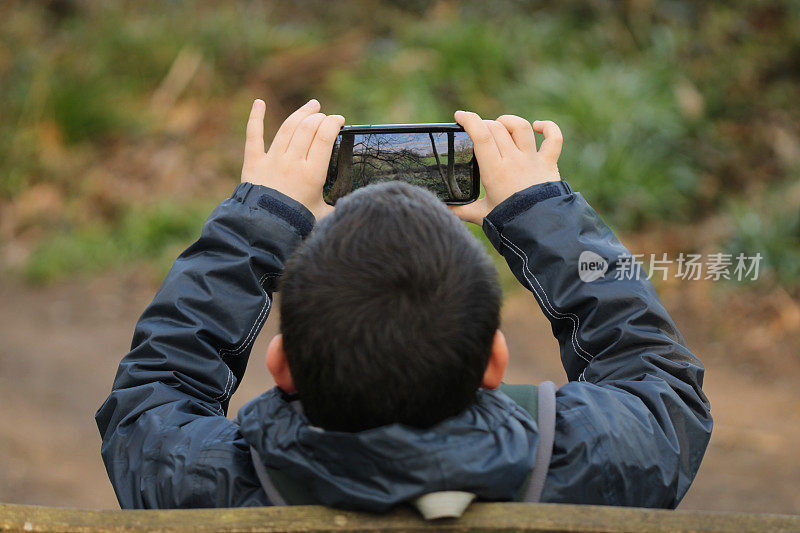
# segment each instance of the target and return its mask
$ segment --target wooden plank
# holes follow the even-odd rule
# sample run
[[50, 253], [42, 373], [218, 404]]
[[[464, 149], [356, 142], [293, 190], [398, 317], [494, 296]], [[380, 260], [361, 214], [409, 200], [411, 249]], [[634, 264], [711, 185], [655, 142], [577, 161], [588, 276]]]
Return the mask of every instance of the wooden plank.
[[428, 522], [423, 521], [416, 512], [403, 507], [385, 515], [350, 512], [314, 506], [227, 509], [136, 511], [101, 511], [0, 504], [0, 531], [34, 531], [75, 532], [94, 531], [113, 532], [151, 530], [178, 532], [234, 531], [239, 532], [262, 531], [314, 532], [323, 531], [382, 531], [405, 532], [431, 531], [466, 532], [491, 531], [518, 532], [586, 532], [591, 531], [624, 532], [653, 532], [676, 531], [685, 532], [800, 531], [800, 516], [657, 510], [574, 505], [502, 503], [479, 503], [471, 506], [462, 518]]

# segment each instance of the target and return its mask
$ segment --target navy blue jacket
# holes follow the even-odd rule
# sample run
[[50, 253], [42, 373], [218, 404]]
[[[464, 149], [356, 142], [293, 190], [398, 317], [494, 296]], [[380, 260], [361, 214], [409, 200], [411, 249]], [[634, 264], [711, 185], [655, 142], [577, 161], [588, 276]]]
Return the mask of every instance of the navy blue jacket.
[[[273, 292], [286, 260], [315, 223], [307, 208], [273, 189], [243, 183], [210, 216], [199, 239], [178, 258], [155, 297], [137, 324], [130, 353], [122, 360], [110, 395], [96, 415], [107, 470], [122, 508], [226, 507], [271, 505], [252, 466], [250, 448], [254, 446], [265, 463], [299, 480], [320, 503], [348, 508], [381, 511], [425, 493], [438, 490], [468, 490], [487, 500], [510, 500], [526, 480], [538, 442], [536, 421], [500, 391], [480, 391], [477, 402], [464, 412], [425, 431], [394, 424], [358, 433], [325, 432], [311, 426], [276, 388], [243, 406], [235, 420], [226, 419], [227, 403], [243, 376], [252, 344], [270, 312]], [[534, 296], [552, 325], [569, 382], [557, 390], [555, 443], [542, 500], [555, 502], [675, 508], [688, 489], [703, 458], [712, 427], [709, 404], [701, 388], [704, 368], [689, 350], [640, 267], [618, 270], [631, 255], [581, 196], [562, 181], [533, 186], [501, 203], [484, 221], [484, 231], [519, 280]], [[578, 259], [587, 250], [599, 265], [609, 264], [605, 275], [588, 283], [579, 278]]]

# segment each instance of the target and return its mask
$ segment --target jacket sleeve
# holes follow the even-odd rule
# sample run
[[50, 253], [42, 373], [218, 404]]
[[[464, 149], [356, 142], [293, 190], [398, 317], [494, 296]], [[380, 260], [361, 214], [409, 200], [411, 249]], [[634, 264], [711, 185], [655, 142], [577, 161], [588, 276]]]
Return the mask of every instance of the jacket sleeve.
[[[557, 392], [556, 432], [553, 453], [542, 497], [542, 501], [667, 508], [675, 508], [686, 493], [698, 469], [710, 437], [712, 426], [709, 403], [702, 390], [704, 367], [690, 351], [641, 268], [587, 202], [564, 181], [536, 185], [510, 197], [484, 219], [484, 229], [493, 246], [504, 256], [517, 279], [532, 292], [550, 323], [560, 346], [562, 362], [570, 381]], [[582, 281], [578, 267], [582, 253], [597, 264], [607, 263], [605, 274], [592, 281]]]
[[210, 507], [267, 504], [257, 479], [242, 478], [253, 470], [242, 463], [249, 460], [249, 447], [240, 437], [237, 424], [225, 418], [228, 402], [243, 377], [252, 344], [271, 310], [273, 292], [286, 259], [314, 225], [314, 217], [304, 206], [272, 189], [243, 182], [209, 217], [198, 240], [179, 256], [156, 295], [136, 325], [130, 352], [122, 359], [110, 395], [95, 416], [102, 439], [101, 454], [122, 508]]

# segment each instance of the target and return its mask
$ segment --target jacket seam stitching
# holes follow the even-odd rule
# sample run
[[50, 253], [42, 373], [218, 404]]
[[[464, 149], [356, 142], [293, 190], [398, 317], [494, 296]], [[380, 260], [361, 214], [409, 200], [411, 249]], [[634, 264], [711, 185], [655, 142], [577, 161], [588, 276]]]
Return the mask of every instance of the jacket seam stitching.
[[[580, 345], [577, 336], [577, 331], [580, 326], [580, 321], [576, 314], [570, 312], [564, 313], [557, 311], [549, 299], [544, 289], [528, 266], [529, 260], [526, 254], [517, 246], [501, 233], [498, 233], [500, 239], [510, 247], [508, 248], [523, 261], [523, 274], [534, 294], [542, 303], [542, 308], [554, 319], [563, 318], [567, 318], [571, 320], [573, 326], [571, 336], [571, 343], [577, 354], [588, 363], [592, 361], [594, 357]], [[539, 287], [541, 291], [541, 296], [534, 286], [530, 278], [526, 275], [525, 271], [527, 271]], [[546, 301], [547, 305], [543, 305]]]
[[[249, 344], [252, 336], [260, 323], [261, 325], [268, 315], [271, 307], [272, 299], [267, 295], [263, 306], [245, 339], [238, 345], [230, 349], [220, 349], [219, 354], [221, 360], [224, 355], [237, 355], [244, 351]], [[227, 399], [229, 393], [236, 381], [235, 377], [227, 364], [226, 365], [228, 372], [225, 385], [221, 394], [213, 398], [214, 401], [219, 401]], [[265, 273], [259, 280], [259, 285], [263, 285], [266, 279], [278, 277], [281, 274], [275, 273]]]
[[[220, 349], [220, 355], [238, 355], [244, 350], [264, 312], [271, 302], [271, 298], [267, 296], [264, 304], [255, 322], [252, 326], [245, 339], [240, 344], [229, 349]], [[274, 273], [264, 274], [259, 280], [259, 285], [263, 285], [268, 277], [276, 277], [279, 275]]]

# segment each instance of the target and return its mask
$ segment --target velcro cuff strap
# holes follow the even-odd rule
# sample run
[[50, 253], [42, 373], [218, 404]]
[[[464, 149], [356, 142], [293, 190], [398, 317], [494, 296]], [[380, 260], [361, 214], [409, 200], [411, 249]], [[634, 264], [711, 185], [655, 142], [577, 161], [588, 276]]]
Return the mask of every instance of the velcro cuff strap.
[[304, 237], [310, 233], [313, 227], [312, 223], [303, 215], [280, 200], [268, 194], [263, 194], [258, 200], [258, 205], [278, 217], [284, 220], [295, 228]]
[[529, 209], [537, 203], [550, 198], [571, 193], [572, 191], [568, 184], [562, 180], [537, 184], [527, 188], [512, 195], [494, 208], [485, 218], [501, 233], [505, 224], [519, 214]]

